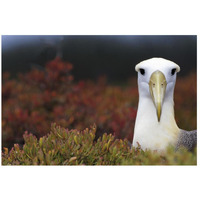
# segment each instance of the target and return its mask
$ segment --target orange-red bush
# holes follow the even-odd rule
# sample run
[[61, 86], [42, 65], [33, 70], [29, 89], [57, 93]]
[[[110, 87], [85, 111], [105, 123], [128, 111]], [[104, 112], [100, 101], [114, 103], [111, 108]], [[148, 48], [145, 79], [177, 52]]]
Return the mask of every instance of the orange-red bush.
[[55, 122], [63, 127], [82, 129], [96, 123], [98, 128], [96, 136], [98, 137], [102, 131], [107, 132], [113, 132], [117, 138], [127, 138], [132, 141], [133, 130], [136, 113], [135, 106], [133, 103], [137, 97], [137, 89], [130, 87], [122, 90], [122, 88], [117, 86], [108, 86], [104, 78], [100, 78], [97, 82], [85, 81], [81, 81], [77, 83], [73, 83], [73, 77], [69, 74], [72, 67], [70, 63], [61, 61], [60, 58], [56, 58], [56, 59], [46, 64], [45, 69], [41, 71], [34, 69], [25, 74], [20, 74], [16, 80], [10, 80], [7, 73], [4, 74], [3, 79], [2, 98], [3, 96], [3, 117], [2, 121], [3, 129], [3, 146], [13, 146], [13, 143], [22, 143], [24, 131], [31, 132], [39, 138], [48, 132], [51, 123]]

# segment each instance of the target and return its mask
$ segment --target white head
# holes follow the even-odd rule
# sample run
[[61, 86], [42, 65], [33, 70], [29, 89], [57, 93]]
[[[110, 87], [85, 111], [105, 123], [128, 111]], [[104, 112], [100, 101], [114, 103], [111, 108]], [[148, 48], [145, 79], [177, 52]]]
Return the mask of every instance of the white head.
[[156, 108], [157, 112], [158, 121], [160, 121], [163, 100], [166, 98], [171, 98], [168, 100], [173, 100], [173, 94], [176, 81], [176, 73], [180, 71], [180, 67], [175, 63], [171, 61], [161, 58], [152, 58], [147, 60], [143, 61], [136, 65], [135, 69], [138, 73], [138, 83], [139, 93], [140, 97], [152, 98], [154, 104]]

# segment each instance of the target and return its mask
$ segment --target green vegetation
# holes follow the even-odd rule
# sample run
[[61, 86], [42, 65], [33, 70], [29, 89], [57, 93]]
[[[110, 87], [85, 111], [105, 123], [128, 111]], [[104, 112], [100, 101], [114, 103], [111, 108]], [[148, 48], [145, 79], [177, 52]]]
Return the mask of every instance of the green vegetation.
[[22, 149], [16, 143], [9, 153], [7, 147], [2, 154], [2, 164], [5, 165], [196, 165], [197, 161], [196, 156], [196, 150], [192, 153], [182, 149], [174, 153], [174, 148], [169, 147], [166, 153], [161, 153], [149, 151], [144, 151], [139, 148], [135, 149], [130, 149], [127, 140], [115, 139], [112, 134], [106, 134], [106, 133], [95, 141], [96, 126], [95, 125], [89, 129], [87, 127], [84, 131], [70, 130], [58, 126], [54, 123], [51, 127], [51, 133], [38, 139], [31, 134], [25, 133], [24, 136], [25, 143]]

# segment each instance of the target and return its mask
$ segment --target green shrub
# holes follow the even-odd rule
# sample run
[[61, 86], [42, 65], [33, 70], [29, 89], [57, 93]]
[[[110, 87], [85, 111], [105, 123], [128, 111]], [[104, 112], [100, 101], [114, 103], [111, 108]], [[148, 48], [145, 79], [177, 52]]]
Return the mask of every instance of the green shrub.
[[38, 139], [33, 135], [26, 132], [23, 137], [25, 142], [22, 149], [17, 143], [9, 152], [5, 147], [2, 156], [2, 165], [154, 165], [196, 165], [197, 161], [196, 156], [196, 152], [189, 152], [184, 149], [180, 149], [179, 151], [175, 152], [173, 147], [169, 147], [166, 153], [159, 154], [158, 152], [144, 151], [139, 148], [129, 149], [128, 140], [117, 139], [111, 134], [104, 134], [95, 141], [96, 126], [95, 125], [82, 131], [76, 130], [69, 130], [58, 126], [54, 123], [52, 124], [50, 133], [47, 135]]

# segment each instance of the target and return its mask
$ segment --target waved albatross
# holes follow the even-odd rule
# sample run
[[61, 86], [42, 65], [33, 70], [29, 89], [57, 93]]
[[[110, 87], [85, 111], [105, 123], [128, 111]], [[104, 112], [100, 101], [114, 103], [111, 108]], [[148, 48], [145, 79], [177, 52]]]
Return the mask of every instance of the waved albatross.
[[168, 145], [173, 145], [177, 149], [181, 146], [185, 146], [188, 150], [192, 150], [196, 146], [197, 138], [197, 131], [187, 131], [179, 129], [176, 123], [174, 116], [174, 103], [173, 98], [176, 79], [176, 74], [180, 71], [180, 67], [175, 63], [171, 61], [167, 60], [163, 58], [152, 58], [141, 62], [135, 66], [135, 69], [138, 73], [138, 79], [139, 101], [137, 114], [134, 131], [133, 146], [137, 147], [139, 142], [139, 144], [143, 150], [148, 149], [152, 150], [165, 151]]

